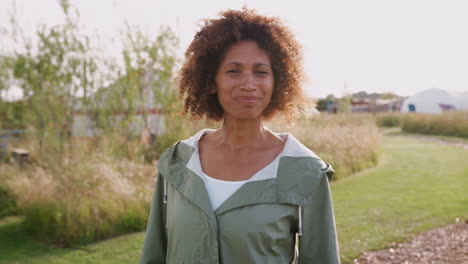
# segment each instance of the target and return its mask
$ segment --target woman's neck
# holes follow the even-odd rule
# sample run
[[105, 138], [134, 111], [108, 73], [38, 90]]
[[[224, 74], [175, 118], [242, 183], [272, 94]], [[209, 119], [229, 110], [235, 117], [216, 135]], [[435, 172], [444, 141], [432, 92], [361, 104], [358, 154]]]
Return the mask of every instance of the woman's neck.
[[213, 134], [213, 143], [224, 150], [229, 151], [235, 151], [246, 150], [254, 148], [259, 148], [266, 147], [275, 135], [272, 134], [264, 125], [262, 119], [254, 119], [244, 120], [225, 118], [222, 127]]

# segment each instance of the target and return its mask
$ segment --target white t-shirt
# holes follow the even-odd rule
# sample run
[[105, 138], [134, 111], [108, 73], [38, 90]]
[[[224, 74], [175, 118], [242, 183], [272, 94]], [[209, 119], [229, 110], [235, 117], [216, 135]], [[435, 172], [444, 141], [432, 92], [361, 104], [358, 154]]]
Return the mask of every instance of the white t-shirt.
[[249, 180], [239, 181], [226, 181], [213, 178], [203, 173], [203, 178], [212, 206], [213, 210], [215, 210], [226, 200], [245, 183]]

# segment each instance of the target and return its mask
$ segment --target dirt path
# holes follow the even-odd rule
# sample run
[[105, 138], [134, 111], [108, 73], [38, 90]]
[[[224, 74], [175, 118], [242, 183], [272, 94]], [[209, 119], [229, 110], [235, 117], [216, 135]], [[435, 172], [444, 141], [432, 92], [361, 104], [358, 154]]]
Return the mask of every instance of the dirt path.
[[468, 264], [468, 223], [457, 223], [445, 227], [427, 231], [415, 237], [412, 241], [398, 244], [391, 248], [377, 251], [367, 252], [353, 262], [355, 264]]

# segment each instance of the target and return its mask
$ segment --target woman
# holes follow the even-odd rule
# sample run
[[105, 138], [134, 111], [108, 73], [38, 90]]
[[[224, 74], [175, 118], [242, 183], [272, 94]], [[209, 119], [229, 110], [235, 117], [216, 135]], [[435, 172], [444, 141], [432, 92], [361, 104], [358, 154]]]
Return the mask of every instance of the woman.
[[330, 264], [339, 263], [339, 258], [334, 219], [328, 180], [333, 174], [332, 168], [325, 163], [290, 134], [276, 134], [265, 127], [263, 122], [280, 113], [291, 119], [296, 117], [304, 102], [300, 86], [303, 76], [300, 46], [286, 27], [276, 18], [265, 17], [245, 8], [241, 11], [225, 11], [219, 19], [207, 20], [190, 45], [186, 53], [186, 61], [180, 73], [180, 91], [185, 97], [185, 111], [196, 117], [222, 121], [222, 127], [217, 130], [204, 129], [191, 138], [178, 142], [163, 154], [158, 164], [159, 174], [149, 219], [141, 263], [221, 263], [225, 264], [232, 263], [307, 263]]

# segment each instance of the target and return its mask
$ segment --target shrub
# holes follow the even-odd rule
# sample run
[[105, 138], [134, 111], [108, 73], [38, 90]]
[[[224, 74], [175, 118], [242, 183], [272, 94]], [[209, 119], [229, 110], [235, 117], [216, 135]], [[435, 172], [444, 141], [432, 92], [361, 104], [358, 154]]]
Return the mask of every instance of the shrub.
[[147, 221], [156, 172], [153, 166], [141, 163], [124, 160], [114, 160], [99, 153], [95, 153], [86, 159], [71, 161], [64, 167], [54, 167], [42, 168], [36, 165], [27, 170], [15, 169], [15, 179], [9, 179], [6, 183], [8, 187], [15, 195], [25, 217], [24, 225], [25, 230], [40, 240], [64, 246], [103, 239], [112, 236], [125, 233], [144, 230]]
[[15, 197], [7, 187], [2, 184], [0, 184], [0, 218], [5, 216], [17, 214], [18, 213], [18, 209], [16, 205], [16, 199]]
[[451, 111], [438, 114], [429, 114], [413, 113], [407, 114], [402, 117], [402, 122], [401, 127], [403, 132], [450, 136], [455, 136], [468, 138], [468, 111]]
[[377, 126], [380, 127], [399, 127], [401, 122], [401, 114], [397, 113], [377, 113], [375, 116]]
[[[0, 217], [2, 217], [11, 215], [15, 215], [19, 213], [19, 209], [18, 208], [15, 194], [11, 190], [6, 183], [6, 181], [13, 177], [16, 170], [11, 166], [0, 164]], [[6, 164], [8, 163], [3, 163]]]

